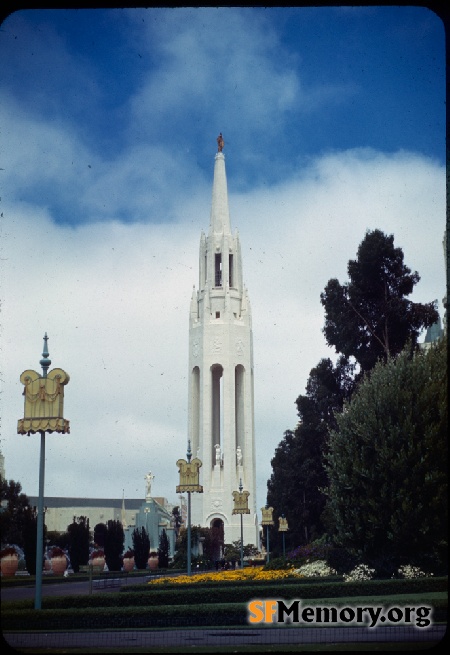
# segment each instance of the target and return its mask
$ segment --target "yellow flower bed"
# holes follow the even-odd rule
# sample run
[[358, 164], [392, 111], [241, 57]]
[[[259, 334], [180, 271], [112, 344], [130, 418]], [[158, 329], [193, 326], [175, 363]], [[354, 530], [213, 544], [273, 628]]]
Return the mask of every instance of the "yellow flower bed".
[[163, 577], [150, 581], [149, 584], [158, 585], [171, 583], [180, 584], [187, 584], [217, 581], [223, 582], [246, 581], [252, 580], [263, 581], [271, 581], [294, 577], [304, 577], [291, 570], [266, 570], [259, 567], [255, 568], [248, 568], [215, 572], [196, 573], [192, 576], [182, 575], [171, 577]]

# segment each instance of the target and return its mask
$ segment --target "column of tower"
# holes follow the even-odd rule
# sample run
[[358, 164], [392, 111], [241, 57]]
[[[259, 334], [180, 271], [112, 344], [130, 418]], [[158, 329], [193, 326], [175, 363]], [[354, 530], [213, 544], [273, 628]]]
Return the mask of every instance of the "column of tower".
[[219, 150], [215, 156], [214, 175], [210, 221], [208, 234], [201, 233], [199, 261], [199, 289], [193, 289], [190, 308], [189, 333], [189, 417], [188, 433], [193, 455], [202, 460], [201, 481], [204, 490], [203, 494], [192, 494], [192, 524], [210, 528], [222, 520], [224, 529], [224, 543], [230, 543], [240, 539], [240, 515], [232, 515], [233, 505], [232, 493], [239, 488], [240, 479], [245, 490], [250, 491], [249, 502], [250, 514], [243, 516], [244, 544], [258, 544], [258, 531], [256, 509], [253, 380], [253, 353], [251, 312], [248, 294], [243, 282], [241, 251], [238, 232], [231, 234], [225, 161], [222, 149], [223, 143], [218, 140]]

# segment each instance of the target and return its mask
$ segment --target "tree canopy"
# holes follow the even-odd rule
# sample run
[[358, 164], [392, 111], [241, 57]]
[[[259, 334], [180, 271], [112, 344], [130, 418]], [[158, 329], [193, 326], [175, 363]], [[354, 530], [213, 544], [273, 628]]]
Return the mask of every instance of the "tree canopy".
[[23, 538], [25, 527], [31, 515], [30, 513], [29, 498], [22, 491], [21, 483], [13, 480], [6, 480], [0, 477], [0, 492], [2, 504], [2, 510], [0, 513], [0, 526], [1, 540], [2, 544], [16, 544], [21, 547], [25, 544]]
[[327, 508], [330, 519], [329, 527], [336, 544], [358, 550], [367, 561], [388, 558], [401, 563], [421, 563], [426, 556], [442, 562], [446, 557], [448, 516], [447, 501], [448, 412], [447, 405], [447, 352], [445, 340], [441, 340], [428, 351], [420, 351], [412, 357], [406, 350], [396, 358], [377, 364], [369, 375], [365, 377], [342, 413], [337, 417], [338, 429], [330, 432], [326, 467], [329, 479]]
[[430, 326], [439, 319], [434, 301], [427, 304], [415, 303], [407, 299], [420, 279], [419, 274], [410, 270], [404, 263], [403, 251], [394, 245], [394, 237], [377, 230], [367, 232], [358, 249], [357, 259], [348, 261], [349, 282], [341, 285], [337, 279], [330, 279], [321, 295], [321, 302], [325, 309], [325, 324], [323, 330], [328, 344], [347, 357], [354, 357], [364, 372], [370, 370], [380, 358], [385, 362], [389, 356], [398, 355], [409, 342], [413, 348], [417, 344], [418, 336], [423, 329]]
[[[326, 504], [324, 492], [328, 485], [328, 472], [323, 463], [329, 445], [328, 436], [330, 430], [339, 431], [337, 419], [364, 377], [379, 362], [386, 362], [397, 356], [407, 347], [409, 353], [416, 352], [418, 338], [422, 329], [435, 323], [439, 317], [433, 301], [424, 305], [411, 302], [408, 298], [420, 278], [405, 265], [402, 249], [394, 247], [394, 235], [387, 236], [380, 229], [367, 232], [357, 251], [357, 258], [348, 262], [349, 283], [341, 285], [337, 279], [330, 279], [321, 296], [321, 302], [325, 310], [325, 325], [323, 329], [328, 345], [333, 346], [339, 355], [335, 365], [328, 359], [323, 359], [310, 372], [305, 393], [297, 397], [296, 404], [300, 421], [294, 430], [286, 430], [271, 462], [273, 471], [267, 485], [268, 490], [267, 501], [274, 509], [275, 524], [283, 512], [288, 520], [290, 542], [297, 546], [324, 535], [332, 507], [330, 503]], [[366, 421], [361, 411], [360, 422]], [[346, 438], [352, 441], [349, 431]], [[352, 466], [350, 456], [347, 465]], [[365, 531], [361, 528], [361, 540]]]
[[352, 388], [352, 367], [343, 356], [334, 367], [330, 359], [322, 359], [317, 366], [311, 370], [306, 389], [306, 394], [298, 397], [296, 401], [300, 421], [295, 431], [287, 430], [271, 461], [273, 471], [268, 483], [267, 503], [274, 507], [275, 525], [283, 512], [289, 523], [289, 542], [296, 545], [306, 543], [324, 533], [321, 517], [325, 504], [325, 498], [321, 490], [328, 483], [323, 463], [323, 453], [329, 428], [336, 425], [335, 414], [342, 409], [344, 399], [348, 397]]

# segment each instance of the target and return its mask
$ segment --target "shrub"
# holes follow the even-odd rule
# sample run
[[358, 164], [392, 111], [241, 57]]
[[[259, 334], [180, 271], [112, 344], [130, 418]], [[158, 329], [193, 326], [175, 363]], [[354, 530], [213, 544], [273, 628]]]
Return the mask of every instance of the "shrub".
[[354, 568], [350, 573], [344, 576], [344, 582], [354, 582], [370, 580], [372, 579], [375, 572], [375, 570], [371, 568], [364, 564], [360, 564]]
[[397, 572], [398, 576], [402, 578], [409, 578], [407, 579], [422, 577], [428, 577], [433, 576], [433, 573], [427, 573], [423, 571], [418, 567], [410, 565], [404, 565], [400, 566]]
[[332, 569], [326, 562], [325, 560], [315, 560], [315, 561], [306, 563], [302, 565], [302, 566], [295, 570], [295, 573], [300, 575], [304, 577], [325, 577], [333, 575], [336, 575], [336, 570]]
[[292, 551], [288, 553], [288, 558], [291, 560], [298, 560], [301, 564], [315, 560], [323, 560], [327, 558], [328, 553], [330, 550], [330, 546], [325, 544], [315, 543], [299, 546]]

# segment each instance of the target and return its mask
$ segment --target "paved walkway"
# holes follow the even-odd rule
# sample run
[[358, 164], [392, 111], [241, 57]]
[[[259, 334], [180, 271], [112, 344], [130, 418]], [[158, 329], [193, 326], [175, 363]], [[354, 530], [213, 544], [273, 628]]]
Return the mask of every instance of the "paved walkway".
[[256, 646], [266, 644], [280, 645], [293, 644], [325, 644], [359, 642], [424, 642], [428, 642], [427, 647], [442, 640], [446, 631], [446, 626], [432, 626], [427, 629], [421, 630], [411, 627], [379, 627], [373, 630], [365, 628], [306, 628], [270, 627], [263, 629], [197, 629], [187, 630], [175, 629], [171, 630], [67, 633], [3, 633], [6, 643], [15, 648], [82, 648], [95, 647], [110, 648], [139, 647], [147, 648], [149, 652], [159, 652], [158, 648], [176, 646], [191, 650], [196, 647], [209, 647], [247, 645]]
[[[89, 581], [52, 582], [46, 581], [42, 586], [42, 599], [46, 596], [59, 596], [89, 594], [91, 590]], [[101, 581], [101, 585], [95, 584], [98, 580], [93, 580], [92, 593], [102, 593], [106, 591], [118, 592], [118, 586], [125, 586], [133, 584], [141, 584], [151, 579], [147, 574], [141, 576], [133, 576], [119, 578], [120, 585], [115, 585], [107, 586], [106, 583], [113, 578], [104, 577]], [[1, 586], [1, 600], [4, 601], [28, 599], [35, 599], [35, 587], [33, 582], [28, 586]]]

